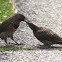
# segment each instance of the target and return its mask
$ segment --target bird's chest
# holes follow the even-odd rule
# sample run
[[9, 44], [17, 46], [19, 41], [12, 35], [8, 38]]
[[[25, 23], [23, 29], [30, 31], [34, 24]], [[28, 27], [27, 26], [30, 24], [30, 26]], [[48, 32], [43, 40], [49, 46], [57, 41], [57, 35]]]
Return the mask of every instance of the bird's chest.
[[34, 35], [38, 40], [42, 42], [47, 41], [51, 41], [52, 40], [52, 36], [51, 36], [47, 33], [43, 31], [39, 32], [41, 31], [38, 31], [34, 33]]
[[50, 36], [46, 36], [43, 32], [39, 33], [41, 32], [37, 32], [35, 33], [34, 34], [34, 35], [37, 39], [43, 43], [44, 43], [48, 44], [46, 43], [51, 44], [51, 41], [50, 43], [48, 37]]
[[9, 37], [13, 35], [13, 33], [17, 30], [13, 27], [11, 27], [8, 29], [9, 30], [5, 32], [8, 34], [5, 34]]
[[17, 30], [12, 27], [7, 30], [7, 31], [0, 33], [0, 38], [4, 39], [5, 37], [9, 37], [13, 36], [13, 33]]
[[44, 40], [44, 38], [46, 38], [44, 33], [42, 32], [33, 32], [34, 36], [39, 40]]

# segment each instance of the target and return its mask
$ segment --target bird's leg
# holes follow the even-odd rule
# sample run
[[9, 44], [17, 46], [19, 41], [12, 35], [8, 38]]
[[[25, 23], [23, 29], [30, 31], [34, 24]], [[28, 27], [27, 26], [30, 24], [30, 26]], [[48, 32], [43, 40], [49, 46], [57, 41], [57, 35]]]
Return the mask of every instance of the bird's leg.
[[7, 39], [5, 36], [4, 40], [6, 44], [6, 46], [8, 46]]
[[46, 43], [44, 43], [44, 46], [50, 48], [52, 44]]
[[12, 35], [11, 38], [16, 44], [17, 45], [25, 45], [22, 43], [18, 44], [14, 39]]
[[49, 47], [51, 47], [52, 43], [53, 42], [45, 41], [44, 40], [44, 44], [43, 42], [44, 46]]
[[12, 35], [11, 39], [18, 45], [19, 45], [14, 39]]

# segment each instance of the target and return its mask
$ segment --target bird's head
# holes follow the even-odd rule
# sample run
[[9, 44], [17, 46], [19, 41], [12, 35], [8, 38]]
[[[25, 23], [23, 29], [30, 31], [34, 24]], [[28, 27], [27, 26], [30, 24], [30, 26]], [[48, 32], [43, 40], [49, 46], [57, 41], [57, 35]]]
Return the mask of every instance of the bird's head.
[[24, 15], [20, 14], [15, 14], [16, 18], [18, 18], [19, 21], [24, 21], [25, 17]]
[[34, 32], [35, 32], [40, 28], [31, 22], [26, 18], [24, 20], [29, 26], [33, 31]]
[[24, 15], [16, 13], [17, 14], [15, 14], [10, 18], [8, 19], [14, 23], [14, 24], [19, 25], [21, 21], [24, 21], [25, 17]]

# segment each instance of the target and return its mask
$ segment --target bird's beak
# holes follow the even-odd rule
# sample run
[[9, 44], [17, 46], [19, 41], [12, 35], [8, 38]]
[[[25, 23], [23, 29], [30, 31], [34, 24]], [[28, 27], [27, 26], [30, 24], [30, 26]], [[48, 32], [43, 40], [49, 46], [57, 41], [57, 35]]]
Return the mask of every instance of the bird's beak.
[[31, 22], [26, 18], [23, 20], [27, 23]]

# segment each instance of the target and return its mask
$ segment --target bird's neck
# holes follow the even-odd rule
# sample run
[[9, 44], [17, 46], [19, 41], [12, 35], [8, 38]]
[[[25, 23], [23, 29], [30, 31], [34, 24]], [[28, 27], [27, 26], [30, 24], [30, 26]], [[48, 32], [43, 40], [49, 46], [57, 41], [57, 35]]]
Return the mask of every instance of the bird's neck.
[[28, 23], [29, 27], [33, 30], [34, 33], [36, 31], [40, 28], [32, 23]]

